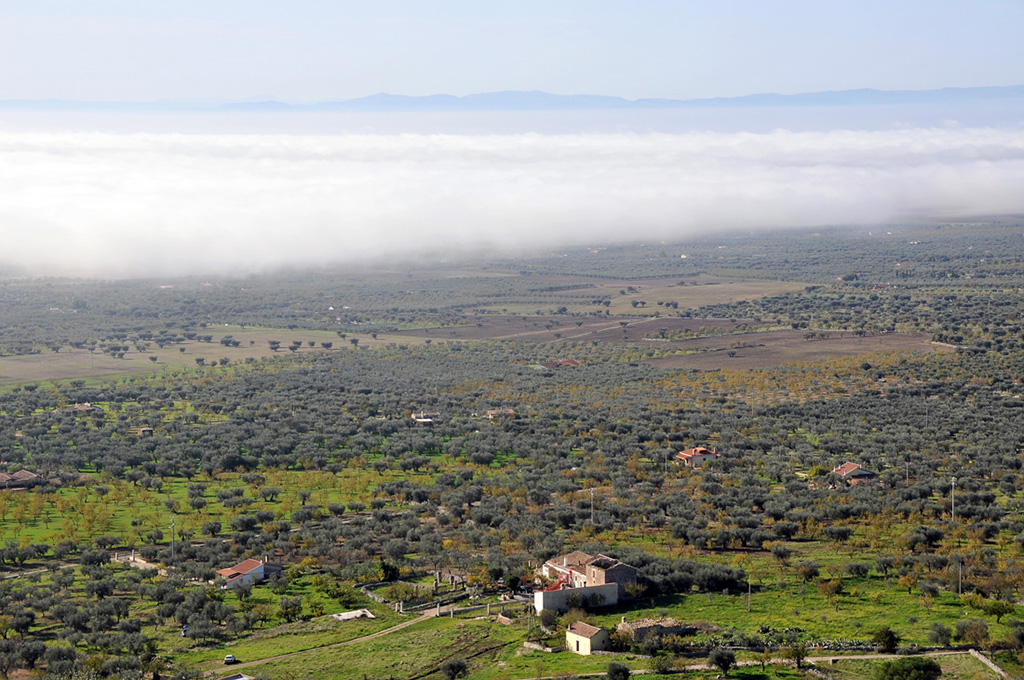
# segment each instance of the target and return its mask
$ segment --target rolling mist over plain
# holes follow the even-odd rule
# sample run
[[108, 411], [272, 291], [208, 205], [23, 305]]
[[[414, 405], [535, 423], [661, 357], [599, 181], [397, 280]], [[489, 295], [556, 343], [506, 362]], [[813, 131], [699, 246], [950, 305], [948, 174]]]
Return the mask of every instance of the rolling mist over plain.
[[[582, 110], [578, 98], [542, 97], [549, 110], [273, 111], [133, 111], [115, 106], [105, 111], [7, 109], [0, 112], [0, 180], [7, 189], [0, 198], [0, 231], [7, 245], [0, 260], [5, 271], [36, 275], [125, 276], [254, 272], [288, 266], [365, 263], [387, 258], [441, 258], [482, 248], [529, 249], [580, 243], [610, 243], [648, 239], [673, 240], [724, 229], [876, 223], [924, 214], [952, 218], [1024, 210], [1024, 103], [1016, 87], [918, 93], [916, 103], [902, 93], [739, 99], [713, 106], [609, 107], [607, 98], [594, 99]], [[509, 107], [538, 98], [515, 92], [500, 99]]]

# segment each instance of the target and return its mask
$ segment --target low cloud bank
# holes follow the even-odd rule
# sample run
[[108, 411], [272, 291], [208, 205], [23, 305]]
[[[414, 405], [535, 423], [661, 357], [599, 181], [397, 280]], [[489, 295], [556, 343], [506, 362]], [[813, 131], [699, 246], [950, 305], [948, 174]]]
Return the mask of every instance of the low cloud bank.
[[540, 135], [250, 135], [58, 133], [0, 133], [0, 265], [15, 266], [34, 274], [128, 276], [250, 272], [271, 268], [415, 256], [416, 252], [677, 238], [724, 229], [881, 222], [907, 213], [990, 214], [1024, 211], [1024, 129], [917, 129], [882, 131]]

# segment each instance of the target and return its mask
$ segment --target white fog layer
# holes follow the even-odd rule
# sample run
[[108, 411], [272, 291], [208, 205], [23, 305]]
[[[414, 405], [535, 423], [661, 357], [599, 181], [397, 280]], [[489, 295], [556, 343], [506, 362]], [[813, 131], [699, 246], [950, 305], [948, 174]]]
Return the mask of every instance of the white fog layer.
[[725, 133], [429, 135], [425, 134], [273, 135], [0, 132], [0, 264], [39, 274], [124, 276], [257, 271], [275, 266], [365, 261], [379, 257], [475, 248], [670, 239], [722, 229], [872, 223], [911, 214], [971, 215], [1024, 211], [1024, 129], [919, 128], [879, 131]]

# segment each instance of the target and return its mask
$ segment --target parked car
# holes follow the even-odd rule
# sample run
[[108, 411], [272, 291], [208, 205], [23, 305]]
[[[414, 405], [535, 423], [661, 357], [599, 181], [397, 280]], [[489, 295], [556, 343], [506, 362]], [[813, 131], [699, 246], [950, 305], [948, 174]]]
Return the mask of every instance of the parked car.
[[227, 654], [224, 658], [224, 664], [227, 665], [233, 664], [237, 662], [236, 657], [232, 654]]

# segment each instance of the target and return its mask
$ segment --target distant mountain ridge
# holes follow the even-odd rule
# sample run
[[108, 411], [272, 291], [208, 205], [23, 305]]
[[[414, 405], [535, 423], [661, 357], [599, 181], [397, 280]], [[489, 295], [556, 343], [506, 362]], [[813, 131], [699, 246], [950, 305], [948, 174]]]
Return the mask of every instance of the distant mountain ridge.
[[538, 91], [503, 91], [457, 96], [441, 94], [425, 96], [413, 96], [382, 93], [360, 98], [304, 104], [284, 102], [269, 98], [227, 102], [176, 100], [141, 102], [82, 101], [52, 99], [40, 100], [0, 100], [0, 110], [99, 111], [122, 112], [312, 112], [325, 111], [350, 112], [543, 111], [566, 110], [627, 110], [822, 106], [870, 106], [916, 104], [963, 104], [1002, 101], [1024, 101], [1024, 85], [989, 87], [949, 88], [926, 90], [887, 90], [864, 89], [819, 92], [787, 95], [767, 93], [742, 96], [695, 99], [650, 98], [633, 100], [613, 96], [591, 95], [561, 95]]

